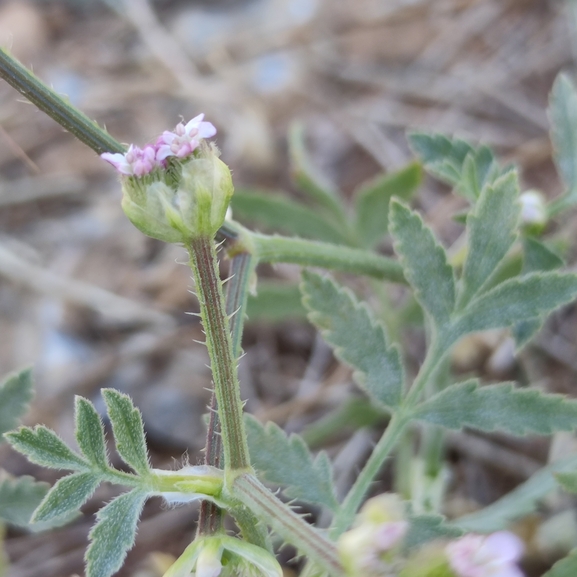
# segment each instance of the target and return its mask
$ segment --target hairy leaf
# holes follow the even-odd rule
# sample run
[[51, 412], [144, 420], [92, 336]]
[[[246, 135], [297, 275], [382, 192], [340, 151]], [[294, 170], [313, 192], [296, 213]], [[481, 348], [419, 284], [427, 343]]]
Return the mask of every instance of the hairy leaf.
[[0, 383], [0, 442], [2, 442], [2, 435], [17, 426], [21, 418], [26, 411], [33, 395], [33, 390], [32, 373], [31, 369], [26, 369], [9, 375]]
[[50, 487], [47, 483], [38, 482], [33, 478], [29, 476], [22, 476], [17, 478], [13, 478], [5, 477], [0, 480], [0, 519], [14, 525], [28, 528], [32, 514], [47, 493]]
[[357, 235], [363, 246], [371, 248], [387, 233], [389, 222], [388, 218], [390, 201], [393, 196], [405, 200], [409, 200], [422, 181], [422, 171], [419, 163], [412, 163], [392, 174], [381, 175], [374, 180], [364, 184], [356, 194], [356, 223], [355, 227]]
[[575, 471], [577, 467], [577, 455], [565, 459], [561, 460], [541, 469], [526, 481], [497, 501], [477, 512], [463, 516], [451, 522], [451, 524], [459, 527], [468, 532], [489, 533], [506, 528], [513, 521], [531, 513], [537, 509], [538, 503], [557, 487], [555, 473]]
[[91, 531], [89, 536], [91, 543], [87, 551], [85, 559], [87, 564], [86, 571], [86, 577], [110, 577], [121, 567], [128, 551], [134, 544], [138, 520], [147, 497], [146, 493], [141, 492], [137, 489], [116, 498], [97, 513], [97, 522]]
[[577, 123], [577, 93], [573, 84], [567, 75], [560, 73], [555, 82], [550, 97], [549, 114], [551, 125], [551, 138], [554, 150], [554, 159], [561, 176], [568, 189], [567, 195], [573, 202], [577, 197], [577, 134], [575, 130]]
[[315, 459], [300, 436], [294, 434], [289, 437], [275, 424], [270, 422], [264, 427], [257, 419], [247, 414], [245, 420], [252, 464], [263, 477], [270, 482], [285, 487], [284, 491], [288, 497], [302, 500], [311, 503], [323, 505], [334, 511], [339, 507], [334, 493], [330, 461], [324, 452], [319, 453]]
[[409, 518], [410, 524], [408, 532], [404, 540], [404, 547], [409, 550], [413, 549], [433, 540], [445, 538], [453, 538], [461, 536], [464, 531], [457, 527], [448, 524], [446, 518], [440, 515], [427, 514], [415, 515]]
[[455, 282], [452, 268], [447, 261], [447, 256], [443, 248], [437, 243], [431, 230], [425, 225], [420, 216], [401, 203], [393, 199], [390, 212], [391, 226], [391, 231], [395, 240], [395, 250], [400, 256], [405, 276], [415, 292], [415, 297], [434, 321], [437, 328], [447, 324], [455, 306]]
[[469, 143], [460, 139], [439, 134], [415, 133], [409, 134], [409, 141], [412, 148], [422, 160], [426, 170], [441, 180], [453, 186], [467, 198], [472, 201], [478, 197], [485, 184], [490, 183], [502, 173], [495, 160], [492, 152], [487, 146], [482, 146], [476, 149]]
[[23, 454], [32, 462], [39, 465], [51, 468], [78, 471], [90, 471], [90, 466], [81, 456], [74, 452], [51, 430], [41, 425], [34, 428], [22, 427], [16, 431], [8, 433], [5, 436], [9, 443], [18, 451]]
[[[532, 272], [542, 272], [554, 270], [562, 267], [564, 263], [563, 259], [544, 244], [535, 239], [530, 237], [523, 238], [523, 263], [522, 274], [526, 274]], [[512, 332], [515, 339], [517, 351], [519, 350], [532, 339], [539, 330], [544, 322], [544, 317], [523, 321], [514, 325]]]
[[568, 556], [556, 562], [550, 570], [543, 575], [543, 577], [575, 577], [577, 574], [577, 548], [572, 550]]
[[145, 476], [149, 473], [150, 468], [143, 424], [140, 412], [133, 404], [129, 396], [112, 389], [103, 389], [102, 393], [108, 410], [108, 414], [111, 422], [117, 450], [122, 459], [138, 473]]
[[470, 304], [454, 325], [454, 336], [461, 336], [468, 333], [495, 328], [508, 327], [522, 321], [531, 320], [551, 312], [557, 308], [575, 299], [577, 295], [577, 275], [566, 273], [546, 272], [548, 273], [531, 273], [518, 278], [509, 279], [475, 299]]
[[564, 431], [577, 429], [577, 401], [568, 399], [562, 395], [548, 394], [532, 389], [518, 389], [511, 383], [505, 383], [480, 387], [478, 380], [472, 380], [450, 386], [418, 407], [414, 413], [417, 418], [451, 429], [460, 429], [465, 426], [487, 431], [500, 430], [519, 435], [530, 433], [547, 435], [555, 431]]
[[404, 379], [404, 373], [399, 353], [396, 347], [388, 345], [384, 328], [373, 320], [374, 316], [365, 305], [358, 302], [350, 291], [336, 285], [332, 279], [304, 270], [302, 288], [304, 306], [310, 311], [309, 316], [310, 320], [321, 332], [326, 341], [335, 348], [335, 356], [353, 367], [355, 380], [373, 399], [389, 407], [396, 407], [401, 401]]
[[49, 521], [76, 512], [92, 495], [102, 480], [100, 477], [90, 472], [85, 473], [76, 473], [63, 477], [55, 484], [42, 501], [34, 513], [32, 521], [37, 522]]
[[103, 470], [107, 470], [109, 466], [108, 462], [103, 425], [101, 420], [95, 408], [91, 402], [77, 395], [75, 412], [76, 418], [76, 438], [79, 446], [82, 452], [88, 461], [98, 469]]
[[462, 277], [462, 289], [460, 294], [459, 303], [461, 307], [467, 304], [475, 294], [480, 293], [492, 275], [515, 241], [520, 210], [520, 206], [517, 202], [519, 191], [517, 172], [511, 172], [495, 181], [493, 185], [485, 186], [474, 209], [469, 215], [467, 221], [468, 241], [469, 247]]
[[318, 211], [297, 203], [290, 199], [276, 194], [267, 193], [235, 191], [231, 203], [234, 216], [240, 220], [263, 225], [268, 229], [276, 232], [280, 231], [297, 236], [339, 244], [348, 244], [349, 240], [340, 228], [325, 219]]

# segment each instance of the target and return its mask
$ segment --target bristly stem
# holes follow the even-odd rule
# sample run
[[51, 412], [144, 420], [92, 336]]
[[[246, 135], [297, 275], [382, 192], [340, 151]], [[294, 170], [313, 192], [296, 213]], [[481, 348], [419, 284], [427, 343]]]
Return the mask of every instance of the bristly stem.
[[335, 544], [331, 542], [317, 530], [305, 521], [261, 484], [252, 474], [242, 474], [235, 479], [232, 488], [232, 494], [253, 511], [260, 519], [264, 519], [276, 533], [295, 546], [302, 553], [306, 554], [312, 562], [321, 567], [333, 577], [341, 577], [344, 573], [343, 568], [339, 560]]
[[[234, 359], [239, 359], [241, 348], [241, 343], [249, 284], [255, 268], [254, 258], [248, 253], [240, 253], [231, 260], [229, 273], [230, 277], [226, 286], [226, 313], [230, 320], [230, 326]], [[207, 429], [207, 437], [205, 449], [205, 465], [221, 468], [222, 443], [216, 396], [213, 390], [211, 394], [209, 421]], [[203, 501], [201, 505], [198, 526], [198, 533], [204, 535], [214, 534], [222, 528], [222, 510], [211, 501]]]
[[125, 152], [125, 147], [117, 141], [87, 116], [72, 105], [65, 99], [41, 81], [29, 70], [23, 66], [4, 49], [0, 49], [0, 76], [40, 109], [83, 142], [99, 154], [106, 152], [121, 153]]
[[219, 272], [215, 245], [213, 239], [207, 236], [199, 236], [191, 240], [188, 246], [200, 307], [202, 323], [206, 334], [206, 343], [210, 359], [221, 426], [225, 467], [227, 471], [251, 470], [248, 447], [243, 418], [243, 405], [241, 400], [237, 372], [237, 363], [234, 355], [230, 329]]

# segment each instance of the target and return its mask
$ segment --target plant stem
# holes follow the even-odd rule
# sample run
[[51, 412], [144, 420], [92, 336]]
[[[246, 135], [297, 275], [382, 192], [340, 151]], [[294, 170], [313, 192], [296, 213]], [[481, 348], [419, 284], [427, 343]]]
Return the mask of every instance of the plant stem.
[[242, 474], [235, 478], [232, 487], [232, 495], [241, 501], [255, 513], [259, 518], [264, 520], [273, 530], [303, 553], [309, 557], [311, 561], [321, 567], [333, 577], [343, 576], [343, 569], [340, 563], [335, 545], [329, 541], [318, 531], [306, 522], [284, 503], [278, 499], [251, 474]]
[[418, 401], [424, 388], [433, 376], [437, 368], [442, 361], [448, 348], [444, 342], [449, 342], [448, 338], [434, 338], [419, 372], [409, 392], [404, 399], [403, 404], [392, 417], [385, 431], [345, 499], [341, 508], [335, 517], [329, 534], [331, 538], [335, 539], [349, 528], [373, 481], [380, 471], [385, 461], [411, 421], [411, 410]]
[[[233, 353], [234, 358], [239, 359], [241, 348], [241, 343], [249, 284], [255, 267], [255, 259], [248, 253], [240, 253], [231, 260], [229, 273], [230, 278], [226, 286], [226, 312], [230, 322]], [[209, 419], [205, 449], [205, 464], [216, 467], [221, 469], [222, 444], [216, 396], [213, 390], [211, 394]], [[209, 535], [218, 532], [222, 527], [223, 511], [211, 501], [203, 501], [201, 504], [198, 525], [198, 535]], [[241, 515], [236, 515], [237, 523], [241, 524], [241, 532], [248, 533], [242, 526], [251, 525], [242, 522]], [[250, 540], [247, 535], [248, 540], [256, 544], [255, 540]]]
[[406, 284], [401, 265], [395, 260], [366, 250], [352, 248], [347, 246], [303, 239], [276, 235], [266, 235], [253, 232], [243, 227], [239, 223], [229, 221], [227, 231], [230, 235], [236, 233], [237, 241], [228, 252], [232, 256], [237, 252], [251, 252], [259, 262], [276, 263], [290, 263], [305, 266], [311, 266], [364, 275], [399, 283]]
[[206, 335], [206, 343], [210, 359], [214, 382], [214, 387], [222, 431], [222, 439], [225, 462], [225, 470], [236, 471], [242, 470], [251, 471], [248, 447], [243, 418], [243, 408], [237, 374], [237, 364], [234, 356], [228, 316], [227, 315], [219, 272], [215, 245], [212, 238], [204, 236], [192, 238], [188, 247], [191, 258], [191, 266], [195, 279], [203, 325]]
[[88, 117], [36, 77], [33, 73], [23, 66], [4, 49], [0, 49], [0, 76], [40, 109], [83, 142], [99, 154], [106, 152], [124, 153], [126, 148], [117, 141]]
[[368, 460], [346, 497], [340, 509], [334, 519], [329, 534], [332, 539], [336, 539], [349, 528], [367, 493], [386, 460], [410, 421], [410, 418], [400, 414], [395, 414], [391, 419], [383, 435], [377, 444]]

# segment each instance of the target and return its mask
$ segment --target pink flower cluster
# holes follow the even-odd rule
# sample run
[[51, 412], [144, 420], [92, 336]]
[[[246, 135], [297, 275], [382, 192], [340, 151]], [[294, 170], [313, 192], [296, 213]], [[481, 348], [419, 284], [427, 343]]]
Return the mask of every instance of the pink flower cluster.
[[155, 144], [147, 144], [142, 149], [132, 143], [125, 154], [119, 153], [101, 153], [101, 158], [113, 165], [122, 175], [141, 177], [152, 172], [155, 168], [164, 167], [166, 159], [171, 156], [179, 158], [184, 158], [192, 154], [199, 145], [201, 140], [216, 135], [216, 129], [211, 123], [204, 121], [204, 114], [200, 114], [191, 120], [187, 124], [179, 123], [173, 132], [165, 131], [157, 140]]
[[447, 545], [445, 550], [451, 567], [458, 577], [524, 577], [517, 564], [523, 554], [524, 548], [522, 541], [512, 533], [505, 531], [500, 531], [487, 536], [472, 534], [468, 534], [457, 540]]

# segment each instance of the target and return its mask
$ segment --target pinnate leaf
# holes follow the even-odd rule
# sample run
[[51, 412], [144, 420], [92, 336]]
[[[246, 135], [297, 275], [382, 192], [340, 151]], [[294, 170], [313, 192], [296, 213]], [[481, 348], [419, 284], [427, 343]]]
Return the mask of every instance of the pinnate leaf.
[[449, 386], [418, 407], [414, 414], [416, 418], [451, 429], [460, 429], [465, 426], [487, 431], [499, 430], [518, 435], [531, 433], [547, 435], [557, 431], [569, 431], [577, 428], [577, 401], [568, 399], [561, 395], [543, 393], [534, 389], [516, 389], [512, 383], [504, 383], [480, 387], [477, 379]]
[[511, 247], [515, 240], [520, 210], [520, 206], [517, 202], [519, 191], [517, 172], [510, 172], [484, 188], [474, 209], [467, 218], [468, 245], [468, 253], [461, 280], [462, 284], [459, 303], [462, 308], [473, 296], [481, 291]]
[[384, 327], [374, 321], [373, 316], [366, 305], [358, 302], [350, 291], [342, 287], [338, 287], [332, 279], [318, 275], [309, 271], [304, 271], [301, 288], [304, 305], [309, 311], [309, 319], [321, 332], [326, 341], [335, 348], [335, 356], [353, 367], [355, 380], [373, 399], [393, 409], [400, 403], [403, 389], [404, 375], [399, 353], [396, 347], [388, 345]]
[[23, 454], [33, 463], [50, 468], [77, 471], [88, 471], [91, 467], [82, 457], [73, 451], [51, 430], [39, 424], [36, 428], [22, 427], [15, 431], [5, 434], [6, 438], [13, 448]]
[[469, 143], [460, 139], [439, 134], [432, 134], [415, 132], [409, 135], [409, 142], [414, 151], [422, 160], [426, 170], [441, 180], [455, 187], [467, 198], [472, 201], [476, 199], [485, 185], [490, 183], [502, 173], [495, 160], [492, 152], [487, 146], [482, 146], [476, 149]]
[[76, 420], [76, 438], [81, 451], [88, 461], [98, 469], [103, 470], [107, 470], [109, 465], [107, 456], [105, 436], [102, 422], [95, 408], [91, 402], [81, 397], [76, 397], [76, 406], [75, 410]]
[[373, 247], [388, 231], [389, 220], [388, 216], [390, 200], [393, 196], [408, 201], [422, 181], [422, 171], [419, 163], [412, 163], [400, 170], [391, 174], [382, 175], [371, 181], [364, 184], [356, 194], [356, 233], [362, 245], [368, 248]]
[[252, 464], [255, 468], [267, 481], [284, 487], [284, 492], [288, 497], [305, 501], [310, 503], [323, 505], [334, 511], [338, 508], [332, 481], [332, 472], [330, 462], [326, 454], [321, 451], [315, 459], [300, 436], [293, 434], [289, 437], [275, 424], [270, 421], [265, 427], [254, 417], [247, 415], [245, 420]]
[[24, 370], [10, 374], [0, 383], [0, 443], [4, 433], [16, 427], [27, 409], [33, 395], [33, 388], [32, 373], [31, 369], [24, 369]]
[[575, 577], [577, 574], [577, 548], [572, 550], [568, 556], [556, 562], [550, 570], [543, 575], [543, 577]]
[[149, 473], [150, 468], [143, 424], [140, 412], [133, 404], [129, 396], [112, 389], [103, 389], [102, 393], [108, 410], [108, 414], [111, 422], [117, 450], [122, 459], [138, 473], [145, 476]]
[[98, 512], [96, 524], [91, 531], [89, 536], [91, 543], [87, 551], [85, 559], [87, 564], [86, 571], [86, 577], [110, 577], [121, 567], [128, 551], [134, 544], [138, 520], [147, 497], [146, 493], [137, 490], [133, 490], [116, 498]]
[[391, 232], [395, 240], [395, 250], [400, 256], [405, 276], [415, 292], [415, 296], [423, 308], [435, 322], [437, 328], [446, 325], [455, 307], [455, 281], [452, 267], [447, 263], [447, 256], [444, 250], [437, 242], [431, 230], [425, 225], [420, 216], [393, 198], [390, 211]]
[[575, 299], [577, 295], [577, 274], [551, 272], [543, 273], [538, 272], [507, 280], [472, 301], [460, 318], [454, 323], [454, 337], [477, 331], [503, 327], [509, 327], [519, 322], [530, 320], [551, 312], [557, 308]]
[[33, 522], [43, 522], [69, 515], [77, 511], [92, 495], [102, 480], [100, 477], [90, 472], [86, 473], [76, 473], [66, 476], [61, 479], [54, 485], [35, 511], [33, 517]]

